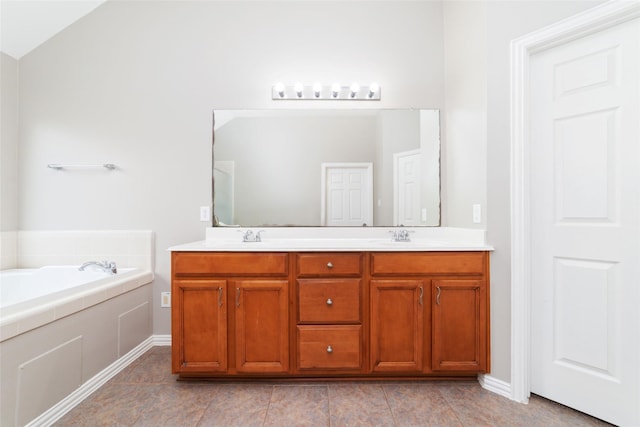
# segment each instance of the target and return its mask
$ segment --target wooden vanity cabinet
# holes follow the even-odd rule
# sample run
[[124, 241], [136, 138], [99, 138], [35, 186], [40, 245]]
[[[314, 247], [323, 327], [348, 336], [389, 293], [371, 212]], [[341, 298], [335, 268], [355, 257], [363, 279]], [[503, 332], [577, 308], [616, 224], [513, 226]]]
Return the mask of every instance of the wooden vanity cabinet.
[[435, 252], [172, 252], [172, 371], [184, 377], [199, 376], [224, 377], [388, 378], [457, 377], [489, 372], [489, 251], [451, 252]]
[[487, 297], [489, 262], [487, 252], [393, 252], [393, 253], [371, 253], [371, 368], [373, 372], [419, 372], [427, 374], [449, 373], [457, 374], [489, 372], [488, 319], [488, 301]]
[[233, 253], [173, 252], [172, 260], [172, 372], [183, 375], [258, 374], [280, 374], [289, 372], [289, 255], [285, 253]]

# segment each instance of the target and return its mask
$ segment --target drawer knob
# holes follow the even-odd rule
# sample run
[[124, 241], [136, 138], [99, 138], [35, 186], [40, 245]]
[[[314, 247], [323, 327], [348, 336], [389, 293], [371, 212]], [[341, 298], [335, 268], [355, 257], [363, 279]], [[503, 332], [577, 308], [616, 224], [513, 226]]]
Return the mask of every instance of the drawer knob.
[[332, 347], [330, 344], [327, 348], [327, 353], [332, 353], [333, 351]]
[[326, 302], [327, 305], [331, 306], [333, 303], [332, 299], [330, 298], [328, 298]]
[[328, 262], [327, 264], [327, 268], [332, 269], [333, 267], [333, 266], [332, 262]]

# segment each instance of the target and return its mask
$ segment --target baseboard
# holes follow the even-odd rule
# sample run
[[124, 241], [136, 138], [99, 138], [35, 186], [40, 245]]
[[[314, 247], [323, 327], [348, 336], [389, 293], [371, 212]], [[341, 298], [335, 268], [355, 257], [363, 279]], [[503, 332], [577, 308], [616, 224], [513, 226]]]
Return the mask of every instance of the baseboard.
[[166, 346], [171, 345], [171, 335], [152, 335], [133, 349], [84, 383], [77, 389], [55, 405], [27, 424], [26, 427], [50, 426], [79, 404], [107, 382], [137, 359], [148, 350], [155, 346]]
[[511, 384], [504, 381], [498, 379], [489, 375], [479, 375], [478, 380], [481, 387], [487, 390], [500, 395], [509, 399], [513, 399]]

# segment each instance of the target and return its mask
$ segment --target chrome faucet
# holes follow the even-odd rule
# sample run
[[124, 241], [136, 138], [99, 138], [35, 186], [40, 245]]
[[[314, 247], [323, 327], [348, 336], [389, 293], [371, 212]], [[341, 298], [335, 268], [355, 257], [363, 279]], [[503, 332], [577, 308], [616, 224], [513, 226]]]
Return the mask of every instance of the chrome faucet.
[[93, 261], [86, 262], [81, 265], [78, 270], [83, 272], [87, 267], [91, 266], [95, 266], [103, 271], [112, 275], [117, 273], [117, 269], [115, 261], [105, 261], [107, 260], [101, 262]]
[[392, 233], [392, 241], [397, 242], [407, 242], [411, 241], [410, 236], [411, 232], [405, 229], [400, 228], [388, 232]]
[[243, 231], [241, 230], [237, 230], [243, 233], [242, 237], [242, 241], [245, 242], [261, 242], [261, 233], [265, 230], [261, 230], [254, 233], [254, 231], [250, 229], [248, 230]]

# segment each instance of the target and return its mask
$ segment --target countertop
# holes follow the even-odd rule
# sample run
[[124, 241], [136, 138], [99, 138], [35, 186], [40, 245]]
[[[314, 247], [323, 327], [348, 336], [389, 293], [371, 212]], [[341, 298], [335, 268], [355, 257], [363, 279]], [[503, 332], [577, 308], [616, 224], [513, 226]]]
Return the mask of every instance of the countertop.
[[[441, 227], [405, 227], [401, 228], [383, 227], [342, 228], [338, 227], [267, 227], [243, 228], [213, 227], [207, 229], [205, 239], [170, 247], [168, 251], [197, 252], [313, 252], [317, 251], [348, 252], [368, 251], [373, 252], [440, 251], [492, 251], [494, 248], [486, 243], [484, 230]], [[255, 232], [261, 231], [261, 242], [242, 242], [242, 234], [249, 229]], [[391, 236], [392, 232], [399, 229], [408, 230], [410, 241], [392, 241]]]

